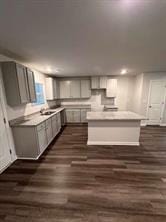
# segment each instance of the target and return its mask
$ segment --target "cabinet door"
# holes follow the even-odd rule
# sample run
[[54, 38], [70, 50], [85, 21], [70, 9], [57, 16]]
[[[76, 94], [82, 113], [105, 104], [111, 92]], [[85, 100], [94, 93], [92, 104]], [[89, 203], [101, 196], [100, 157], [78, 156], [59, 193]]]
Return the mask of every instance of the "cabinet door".
[[57, 80], [54, 78], [53, 81], [53, 89], [54, 95], [54, 99], [58, 99], [59, 97], [59, 89]]
[[88, 109], [81, 109], [81, 122], [83, 123], [87, 122], [86, 116], [87, 116]]
[[68, 123], [72, 123], [73, 121], [73, 110], [71, 110], [67, 109], [66, 112], [66, 122]]
[[53, 119], [52, 120], [52, 125], [53, 137], [55, 137], [56, 136], [58, 132], [57, 119], [55, 118]]
[[50, 143], [53, 138], [53, 133], [52, 129], [51, 118], [47, 120], [46, 121], [46, 130], [48, 145]]
[[94, 89], [98, 89], [99, 87], [99, 77], [97, 76], [98, 77], [94, 76], [96, 77], [91, 77], [91, 88]]
[[107, 77], [106, 76], [102, 76], [101, 78], [100, 76], [100, 88], [102, 89], [106, 89], [107, 85]]
[[47, 140], [46, 129], [44, 128], [38, 131], [38, 137], [39, 145], [40, 153], [42, 153], [46, 148], [48, 143]]
[[60, 112], [61, 120], [61, 125], [64, 126], [66, 122], [65, 114], [65, 110], [64, 110]]
[[71, 98], [80, 98], [80, 80], [73, 80], [71, 81], [70, 90], [71, 94], [70, 95]]
[[26, 74], [26, 68], [23, 66], [19, 64], [16, 64], [17, 74], [19, 89], [21, 101], [22, 104], [30, 102], [29, 94], [28, 85]]
[[89, 98], [91, 96], [90, 81], [91, 80], [81, 80], [81, 98]]
[[61, 127], [61, 117], [59, 112], [57, 115], [57, 123], [58, 133], [60, 131]]
[[30, 69], [26, 69], [27, 73], [27, 77], [28, 85], [29, 92], [30, 102], [35, 102], [36, 100], [36, 96], [35, 85], [34, 74]]
[[71, 96], [70, 88], [71, 84], [71, 81], [65, 81], [63, 80], [59, 82], [59, 84], [60, 90], [59, 88], [60, 92], [60, 97], [61, 99], [66, 98], [70, 98]]
[[73, 110], [73, 122], [79, 123], [80, 121], [81, 123], [81, 118], [80, 109], [76, 110]]
[[116, 97], [117, 95], [117, 79], [108, 79], [107, 82], [106, 96], [109, 97]]
[[54, 100], [54, 93], [53, 82], [53, 78], [49, 77], [47, 78], [46, 79], [46, 99], [49, 100]]

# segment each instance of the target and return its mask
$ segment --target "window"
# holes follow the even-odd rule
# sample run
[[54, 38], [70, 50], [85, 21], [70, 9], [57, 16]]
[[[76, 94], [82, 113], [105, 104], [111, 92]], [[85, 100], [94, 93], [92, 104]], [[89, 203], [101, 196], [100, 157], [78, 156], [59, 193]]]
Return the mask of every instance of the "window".
[[35, 101], [34, 105], [40, 105], [45, 103], [44, 97], [43, 84], [39, 83], [35, 83], [36, 97], [36, 103]]

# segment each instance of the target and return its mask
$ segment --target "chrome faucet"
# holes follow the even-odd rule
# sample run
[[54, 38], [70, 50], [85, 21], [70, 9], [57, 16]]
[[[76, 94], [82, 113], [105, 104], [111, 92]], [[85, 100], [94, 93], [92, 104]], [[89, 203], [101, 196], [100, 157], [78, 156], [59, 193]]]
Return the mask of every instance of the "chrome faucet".
[[45, 110], [45, 108], [41, 108], [40, 111], [41, 115], [43, 115], [43, 113]]

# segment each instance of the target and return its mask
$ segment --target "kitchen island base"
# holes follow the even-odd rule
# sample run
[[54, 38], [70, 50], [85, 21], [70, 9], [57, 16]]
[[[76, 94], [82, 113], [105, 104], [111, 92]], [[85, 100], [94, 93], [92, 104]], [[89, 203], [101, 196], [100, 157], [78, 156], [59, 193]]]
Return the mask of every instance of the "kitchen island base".
[[87, 144], [90, 145], [135, 145], [139, 146], [140, 128], [140, 120], [134, 121], [120, 121], [116, 120], [118, 121], [92, 121], [88, 122], [88, 140]]

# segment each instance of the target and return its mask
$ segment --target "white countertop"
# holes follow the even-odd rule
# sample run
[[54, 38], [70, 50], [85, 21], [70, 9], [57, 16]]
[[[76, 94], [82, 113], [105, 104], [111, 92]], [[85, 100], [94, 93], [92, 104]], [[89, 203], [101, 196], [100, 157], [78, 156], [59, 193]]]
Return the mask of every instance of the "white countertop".
[[46, 110], [49, 111], [54, 111], [54, 113], [50, 115], [40, 115], [42, 114], [35, 115], [35, 116], [23, 121], [19, 123], [19, 122], [13, 125], [12, 127], [16, 127], [21, 126], [19, 127], [28, 126], [36, 126], [45, 121], [59, 112], [60, 112], [65, 109], [62, 107], [59, 108]]
[[142, 120], [146, 119], [145, 117], [133, 112], [127, 111], [116, 111], [114, 112], [88, 112], [87, 115], [87, 119], [88, 121], [97, 120]]

